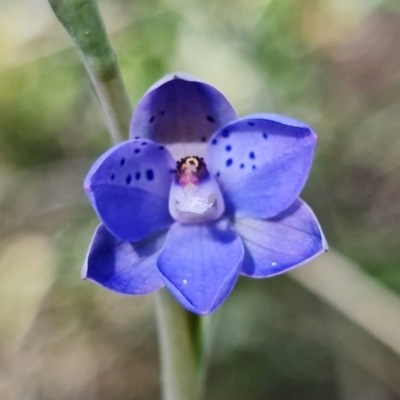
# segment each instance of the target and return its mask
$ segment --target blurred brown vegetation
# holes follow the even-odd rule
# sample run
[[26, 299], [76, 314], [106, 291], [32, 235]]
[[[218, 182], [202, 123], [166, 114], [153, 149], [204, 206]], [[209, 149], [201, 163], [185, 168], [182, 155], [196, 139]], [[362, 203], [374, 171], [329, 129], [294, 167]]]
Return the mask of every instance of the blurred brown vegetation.
[[[153, 82], [170, 71], [184, 70], [217, 86], [230, 100], [240, 115], [263, 111], [281, 113], [309, 122], [320, 135], [314, 167], [303, 196], [319, 217], [333, 252], [289, 276], [257, 281], [242, 278], [220, 312], [206, 400], [255, 400], [274, 399], [297, 400], [400, 400], [400, 68], [400, 8], [398, 0], [192, 0], [100, 0], [100, 7], [120, 60], [122, 72], [133, 105]], [[80, 267], [97, 220], [81, 189], [82, 181], [93, 160], [111, 145], [102, 116], [77, 53], [45, 0], [0, 0], [0, 393], [0, 400], [147, 400], [159, 398], [157, 347], [151, 297], [131, 298], [110, 293], [90, 283], [80, 281]]]

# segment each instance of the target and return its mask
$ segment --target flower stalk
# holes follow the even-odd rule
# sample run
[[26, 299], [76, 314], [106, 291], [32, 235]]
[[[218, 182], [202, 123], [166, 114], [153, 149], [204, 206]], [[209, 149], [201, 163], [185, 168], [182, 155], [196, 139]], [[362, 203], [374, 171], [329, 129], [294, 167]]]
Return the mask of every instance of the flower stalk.
[[155, 295], [155, 307], [156, 311], [160, 352], [161, 376], [163, 400], [202, 400], [204, 393], [204, 384], [210, 341], [210, 331], [209, 326], [211, 322], [210, 317], [202, 317], [188, 312], [176, 301], [166, 289], [161, 289]]
[[116, 54], [108, 38], [105, 27], [97, 7], [95, 0], [48, 0], [56, 16], [74, 41], [81, 53], [84, 64], [89, 75], [102, 109], [109, 131], [114, 142], [120, 142], [126, 138], [129, 128], [129, 123], [131, 116], [131, 108], [121, 75]]

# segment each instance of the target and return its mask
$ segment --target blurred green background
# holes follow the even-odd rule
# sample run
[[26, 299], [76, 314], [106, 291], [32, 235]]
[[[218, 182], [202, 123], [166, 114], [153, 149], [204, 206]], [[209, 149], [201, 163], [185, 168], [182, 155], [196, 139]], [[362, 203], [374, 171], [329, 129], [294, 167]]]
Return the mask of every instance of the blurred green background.
[[[186, 71], [214, 85], [228, 97], [240, 115], [264, 111], [284, 114], [309, 122], [320, 136], [314, 167], [302, 197], [312, 206], [319, 218], [329, 243], [334, 250], [291, 274], [259, 281], [242, 278], [220, 312], [206, 393], [206, 400], [400, 400], [400, 2], [394, 0], [99, 0], [100, 8], [120, 60], [122, 72], [133, 106], [152, 83], [170, 71]], [[80, 269], [97, 219], [82, 191], [82, 180], [93, 161], [111, 145], [103, 118], [79, 55], [45, 0], [0, 0], [0, 400], [159, 400], [159, 373], [156, 334], [151, 296], [139, 298], [121, 297], [80, 279]]]

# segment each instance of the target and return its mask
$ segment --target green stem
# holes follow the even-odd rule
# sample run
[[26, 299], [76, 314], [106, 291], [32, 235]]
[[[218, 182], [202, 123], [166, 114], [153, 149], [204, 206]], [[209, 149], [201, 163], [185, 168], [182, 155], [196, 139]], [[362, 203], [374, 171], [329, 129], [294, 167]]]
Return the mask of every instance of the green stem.
[[120, 142], [125, 138], [128, 132], [131, 115], [131, 108], [121, 75], [116, 54], [110, 43], [101, 17], [98, 10], [95, 0], [48, 0], [55, 14], [67, 31], [81, 52], [85, 66], [89, 75], [102, 108], [105, 119], [111, 136], [114, 142]]
[[121, 93], [122, 79], [117, 64], [111, 65], [108, 71], [103, 71], [106, 73], [98, 72], [93, 66], [93, 61], [85, 57], [84, 63], [90, 77], [101, 106], [110, 134], [114, 142], [117, 143], [122, 141], [127, 137], [129, 130], [129, 122], [132, 114], [128, 99], [122, 91]]
[[155, 300], [159, 342], [160, 346], [161, 376], [163, 392], [163, 400], [201, 400], [203, 396], [206, 368], [209, 346], [209, 331], [210, 317], [202, 317], [191, 313], [184, 309], [169, 293], [165, 288], [155, 293]]

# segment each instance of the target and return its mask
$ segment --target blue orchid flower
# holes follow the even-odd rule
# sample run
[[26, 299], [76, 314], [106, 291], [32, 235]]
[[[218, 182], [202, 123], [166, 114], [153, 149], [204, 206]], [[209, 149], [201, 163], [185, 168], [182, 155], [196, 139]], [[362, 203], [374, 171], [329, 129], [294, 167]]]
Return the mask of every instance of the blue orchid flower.
[[304, 263], [326, 250], [327, 245], [320, 227], [310, 208], [298, 197], [308, 177], [317, 140], [316, 135], [310, 127], [296, 120], [272, 114], [258, 114], [239, 119], [227, 99], [212, 86], [185, 75], [169, 75], [151, 87], [139, 103], [131, 121], [130, 140], [113, 147], [96, 161], [86, 178], [84, 187], [92, 205], [102, 223], [96, 229], [81, 276], [116, 292], [131, 295], [148, 294], [166, 286], [180, 303], [191, 312], [204, 315], [211, 313], [220, 306], [232, 290], [240, 274], [251, 278], [264, 278], [283, 273]]

